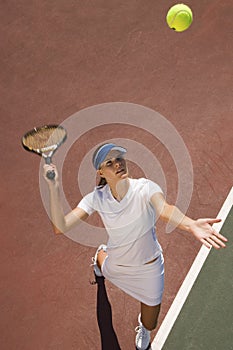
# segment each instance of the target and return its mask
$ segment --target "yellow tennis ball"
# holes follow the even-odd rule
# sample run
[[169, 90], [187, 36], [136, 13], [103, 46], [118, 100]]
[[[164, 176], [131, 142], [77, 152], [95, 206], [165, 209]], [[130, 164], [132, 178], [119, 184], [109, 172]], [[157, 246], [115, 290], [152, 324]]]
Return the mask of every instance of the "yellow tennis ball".
[[172, 29], [178, 32], [180, 32], [184, 31], [189, 28], [193, 20], [193, 16], [192, 11], [187, 5], [183, 4], [176, 4], [170, 8], [167, 14], [166, 19], [168, 26]]

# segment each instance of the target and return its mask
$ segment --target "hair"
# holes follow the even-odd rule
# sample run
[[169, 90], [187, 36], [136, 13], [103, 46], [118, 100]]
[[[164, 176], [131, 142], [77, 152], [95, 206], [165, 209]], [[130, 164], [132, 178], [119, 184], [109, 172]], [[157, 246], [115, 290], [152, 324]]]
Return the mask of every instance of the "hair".
[[102, 144], [99, 146], [97, 148], [94, 152], [92, 158], [92, 162], [94, 166], [94, 161], [95, 157], [99, 150], [101, 148], [105, 145], [109, 144], [107, 143], [103, 143], [105, 144]]
[[106, 179], [102, 177], [101, 177], [99, 181], [97, 186], [100, 188], [104, 187], [107, 183]]
[[[97, 187], [101, 187], [100, 188], [104, 187], [107, 183], [106, 179], [102, 177], [101, 177], [98, 183]], [[93, 161], [95, 157], [100, 148], [104, 146], [104, 145], [108, 143], [103, 143], [105, 144], [102, 144], [98, 147], [97, 148], [94, 152], [92, 158]]]

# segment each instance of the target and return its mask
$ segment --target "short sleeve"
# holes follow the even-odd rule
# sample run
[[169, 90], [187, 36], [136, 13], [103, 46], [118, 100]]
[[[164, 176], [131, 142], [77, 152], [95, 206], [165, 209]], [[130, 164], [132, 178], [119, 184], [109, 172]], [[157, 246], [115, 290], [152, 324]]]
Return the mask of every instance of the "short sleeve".
[[77, 207], [82, 209], [89, 215], [90, 215], [94, 212], [95, 212], [93, 200], [94, 196], [94, 193], [92, 192], [82, 198], [82, 199], [77, 206]]
[[152, 194], [158, 193], [162, 193], [163, 195], [163, 191], [159, 185], [150, 180], [148, 180], [149, 192], [149, 199], [154, 195]]

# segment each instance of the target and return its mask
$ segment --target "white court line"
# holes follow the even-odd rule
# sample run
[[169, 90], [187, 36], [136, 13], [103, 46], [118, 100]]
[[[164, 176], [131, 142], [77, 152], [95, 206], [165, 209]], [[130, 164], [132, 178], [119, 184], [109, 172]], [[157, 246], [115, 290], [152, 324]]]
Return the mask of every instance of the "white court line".
[[[210, 250], [203, 245], [200, 250], [195, 259], [187, 275], [176, 296], [171, 306], [160, 327], [151, 345], [152, 350], [161, 350], [175, 322], [182, 308], [184, 303], [188, 296], [197, 277], [201, 270], [203, 265], [209, 254]], [[217, 217], [222, 219], [222, 221], [213, 225], [214, 229], [218, 230], [219, 232], [224, 223], [233, 204], [233, 187], [232, 187], [222, 207], [217, 216]]]

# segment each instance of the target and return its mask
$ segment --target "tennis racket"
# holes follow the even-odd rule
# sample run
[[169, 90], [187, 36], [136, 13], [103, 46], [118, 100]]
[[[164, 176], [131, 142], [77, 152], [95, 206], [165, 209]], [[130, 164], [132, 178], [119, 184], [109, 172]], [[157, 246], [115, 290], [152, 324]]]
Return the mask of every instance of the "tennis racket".
[[[35, 128], [25, 134], [22, 138], [22, 144], [24, 148], [28, 151], [33, 152], [41, 156], [45, 159], [45, 164], [51, 164], [52, 157], [56, 151], [59, 147], [59, 146], [63, 144], [67, 137], [67, 133], [65, 129], [61, 126], [57, 125], [46, 125], [41, 127]], [[53, 171], [48, 171], [46, 175], [48, 179], [54, 179], [56, 173], [52, 170]]]

